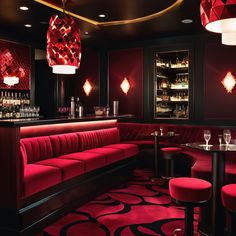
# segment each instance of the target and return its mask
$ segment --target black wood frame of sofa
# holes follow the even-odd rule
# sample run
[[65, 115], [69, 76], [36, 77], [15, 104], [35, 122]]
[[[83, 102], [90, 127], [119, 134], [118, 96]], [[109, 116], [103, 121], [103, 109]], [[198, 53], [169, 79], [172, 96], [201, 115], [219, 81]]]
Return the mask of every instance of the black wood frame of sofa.
[[22, 200], [22, 205], [19, 211], [8, 209], [0, 209], [0, 235], [14, 236], [17, 235], [32, 235], [54, 221], [59, 218], [64, 214], [72, 210], [93, 199], [100, 194], [105, 192], [121, 182], [123, 178], [128, 176], [130, 170], [136, 166], [137, 157], [131, 157], [92, 171], [71, 179], [39, 193], [31, 196], [26, 199]]

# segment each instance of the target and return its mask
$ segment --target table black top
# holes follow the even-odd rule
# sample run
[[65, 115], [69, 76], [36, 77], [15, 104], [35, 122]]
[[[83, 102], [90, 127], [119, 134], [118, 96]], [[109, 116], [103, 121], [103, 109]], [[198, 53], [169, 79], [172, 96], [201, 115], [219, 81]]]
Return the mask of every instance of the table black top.
[[195, 149], [211, 152], [235, 152], [236, 150], [236, 144], [228, 144], [230, 145], [222, 144], [223, 145], [215, 144], [209, 144], [207, 147], [207, 145], [203, 143], [199, 143], [195, 142], [197, 143], [189, 143], [183, 144], [184, 146], [189, 147]]

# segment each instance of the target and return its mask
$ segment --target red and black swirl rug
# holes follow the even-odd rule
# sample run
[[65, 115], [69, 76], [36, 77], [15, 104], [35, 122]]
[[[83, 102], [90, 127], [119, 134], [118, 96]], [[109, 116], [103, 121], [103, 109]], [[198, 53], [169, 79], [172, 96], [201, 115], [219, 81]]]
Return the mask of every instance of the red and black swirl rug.
[[[167, 189], [158, 186], [149, 181], [149, 177], [152, 173], [147, 170], [135, 170], [134, 172], [133, 179], [124, 185], [114, 189], [98, 197], [92, 201], [71, 212], [53, 224], [44, 229], [40, 234], [43, 236], [160, 236], [183, 235], [183, 232], [178, 232], [174, 235], [173, 232], [176, 228], [183, 228], [184, 209], [174, 204], [174, 203], [170, 197]], [[197, 222], [197, 214], [195, 214], [195, 227]]]

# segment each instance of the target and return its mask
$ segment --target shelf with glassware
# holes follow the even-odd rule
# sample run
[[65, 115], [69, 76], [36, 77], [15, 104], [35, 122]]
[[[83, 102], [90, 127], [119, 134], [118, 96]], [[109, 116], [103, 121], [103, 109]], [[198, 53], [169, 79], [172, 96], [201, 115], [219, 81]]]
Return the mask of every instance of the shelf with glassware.
[[30, 91], [28, 90], [10, 90], [12, 91], [6, 90], [1, 90], [0, 95], [0, 119], [3, 118], [18, 118], [35, 117], [39, 117], [39, 112], [40, 108], [36, 106], [30, 106]]
[[188, 65], [189, 67], [188, 58], [188, 51], [182, 51], [177, 53], [175, 52], [159, 53], [156, 57], [156, 64], [155, 95], [155, 118], [182, 119], [188, 119], [189, 115], [189, 80]]

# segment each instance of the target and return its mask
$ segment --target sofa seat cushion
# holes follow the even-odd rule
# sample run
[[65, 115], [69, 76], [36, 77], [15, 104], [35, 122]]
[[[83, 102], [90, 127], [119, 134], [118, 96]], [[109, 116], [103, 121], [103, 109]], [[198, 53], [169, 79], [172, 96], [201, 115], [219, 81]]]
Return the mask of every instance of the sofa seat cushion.
[[110, 164], [121, 160], [125, 159], [124, 152], [122, 150], [118, 149], [109, 148], [101, 147], [102, 148], [98, 148], [90, 149], [84, 152], [93, 153], [95, 153], [104, 155], [106, 159], [106, 164]]
[[77, 160], [83, 162], [85, 166], [85, 172], [91, 171], [97, 168], [102, 167], [106, 165], [106, 157], [104, 154], [96, 153], [92, 153], [84, 151], [85, 152], [80, 152], [64, 155], [57, 157], [60, 158], [64, 159]]
[[123, 144], [119, 143], [121, 144], [113, 144], [105, 146], [104, 147], [104, 148], [108, 148], [122, 150], [124, 154], [124, 157], [127, 158], [137, 155], [139, 152], [138, 146], [134, 144], [129, 144], [121, 143]]
[[53, 135], [49, 136], [52, 144], [53, 152], [54, 157], [57, 157], [61, 155], [77, 152], [79, 151], [79, 144], [78, 137], [77, 133], [69, 133], [65, 134]]
[[26, 165], [24, 170], [23, 189], [23, 197], [27, 197], [37, 192], [39, 192], [57, 184], [61, 182], [62, 181], [61, 177], [61, 173], [60, 169], [54, 167], [41, 165], [33, 164], [29, 164], [27, 165]]
[[61, 169], [62, 179], [62, 180], [66, 180], [76, 176], [78, 176], [84, 173], [85, 171], [85, 167], [83, 162], [79, 161], [66, 159], [56, 158], [52, 158], [50, 159], [44, 160], [36, 163], [37, 165], [41, 165], [54, 167], [59, 169], [60, 171]]

